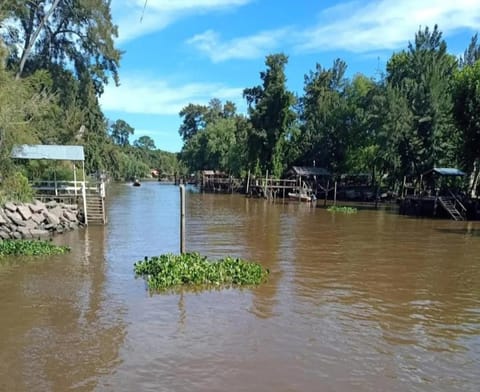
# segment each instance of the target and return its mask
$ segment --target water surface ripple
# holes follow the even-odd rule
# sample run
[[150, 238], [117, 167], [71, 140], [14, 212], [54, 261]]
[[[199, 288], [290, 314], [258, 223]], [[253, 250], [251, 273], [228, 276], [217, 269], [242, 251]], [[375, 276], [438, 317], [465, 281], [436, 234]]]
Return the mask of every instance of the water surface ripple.
[[407, 218], [388, 209], [362, 210], [353, 215], [331, 214], [324, 209], [296, 203], [275, 203], [238, 196], [187, 193], [187, 249], [215, 258], [231, 255], [258, 261], [271, 271], [268, 283], [256, 288], [149, 295], [143, 280], [134, 278], [132, 266], [137, 259], [179, 250], [179, 188], [148, 181], [141, 186], [115, 185], [109, 189], [108, 208], [109, 224], [104, 227], [91, 227], [57, 237], [53, 241], [73, 247], [70, 255], [30, 259], [3, 259], [0, 263], [0, 391], [308, 391], [480, 391], [480, 224]]

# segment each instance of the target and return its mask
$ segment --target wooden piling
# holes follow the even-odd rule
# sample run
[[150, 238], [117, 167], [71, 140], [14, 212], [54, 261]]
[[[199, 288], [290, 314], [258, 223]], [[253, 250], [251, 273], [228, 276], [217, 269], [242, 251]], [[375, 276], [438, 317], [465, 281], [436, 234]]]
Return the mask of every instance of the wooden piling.
[[336, 205], [337, 193], [337, 181], [335, 181], [334, 186], [334, 206]]
[[184, 254], [185, 252], [185, 187], [182, 183], [180, 186], [179, 184], [180, 192], [180, 254]]

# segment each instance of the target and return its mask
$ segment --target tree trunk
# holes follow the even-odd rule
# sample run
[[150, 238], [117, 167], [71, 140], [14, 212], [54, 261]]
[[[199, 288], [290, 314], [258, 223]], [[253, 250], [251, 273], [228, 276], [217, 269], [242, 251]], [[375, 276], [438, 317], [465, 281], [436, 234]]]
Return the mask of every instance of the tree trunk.
[[53, 4], [43, 18], [33, 34], [31, 36], [26, 42], [26, 46], [23, 51], [19, 65], [19, 68], [16, 77], [17, 80], [21, 77], [26, 61], [36, 41], [48, 19], [58, 5], [61, 0], [54, 0]]

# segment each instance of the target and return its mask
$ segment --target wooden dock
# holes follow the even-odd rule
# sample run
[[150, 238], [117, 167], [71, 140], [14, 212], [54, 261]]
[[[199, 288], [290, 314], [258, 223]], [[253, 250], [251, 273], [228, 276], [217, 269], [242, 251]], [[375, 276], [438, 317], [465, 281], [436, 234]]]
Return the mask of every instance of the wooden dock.
[[36, 181], [31, 183], [32, 188], [36, 192], [35, 196], [38, 200], [45, 201], [54, 200], [60, 202], [71, 204], [78, 204], [84, 215], [85, 224], [98, 224], [103, 225], [107, 223], [107, 219], [105, 205], [105, 196], [106, 198], [105, 184], [103, 181], [97, 182], [71, 181]]

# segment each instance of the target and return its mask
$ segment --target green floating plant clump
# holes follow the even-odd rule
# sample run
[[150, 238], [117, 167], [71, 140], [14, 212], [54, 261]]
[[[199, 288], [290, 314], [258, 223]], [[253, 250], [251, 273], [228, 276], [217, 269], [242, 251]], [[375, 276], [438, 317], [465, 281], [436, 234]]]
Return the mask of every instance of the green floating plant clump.
[[142, 261], [134, 262], [134, 270], [136, 275], [145, 277], [150, 289], [157, 290], [172, 288], [185, 285], [193, 286], [246, 285], [257, 285], [265, 281], [269, 271], [257, 263], [245, 261], [237, 258], [227, 257], [217, 261], [209, 261], [206, 257], [202, 256], [197, 252], [178, 255], [170, 254], [166, 254], [149, 258], [147, 257]]
[[346, 214], [350, 214], [357, 213], [357, 208], [345, 206], [331, 206], [327, 208], [327, 211], [332, 212], [337, 212]]
[[70, 251], [70, 248], [65, 246], [58, 246], [51, 243], [47, 241], [27, 240], [7, 240], [9, 239], [0, 241], [0, 256], [7, 256], [11, 255], [16, 256], [24, 255], [25, 256], [48, 255], [64, 254]]

